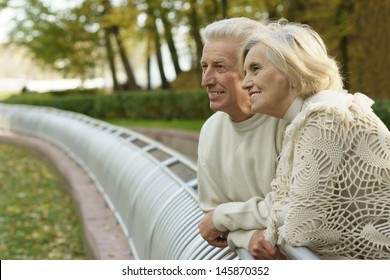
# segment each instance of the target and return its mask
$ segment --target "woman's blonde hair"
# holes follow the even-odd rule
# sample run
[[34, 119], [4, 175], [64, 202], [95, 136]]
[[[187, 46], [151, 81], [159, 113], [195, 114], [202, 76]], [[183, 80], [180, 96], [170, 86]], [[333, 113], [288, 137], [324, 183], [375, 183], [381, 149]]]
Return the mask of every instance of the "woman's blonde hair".
[[297, 95], [307, 97], [316, 93], [322, 90], [327, 90], [343, 91], [343, 83], [337, 63], [334, 59], [329, 56], [325, 44], [319, 35], [311, 28], [307, 24], [293, 23], [281, 18], [282, 20], [267, 22], [267, 31], [262, 29], [254, 33], [246, 42], [242, 51], [242, 63], [252, 47], [260, 43], [266, 46], [267, 50], [267, 57], [275, 67], [285, 74], [290, 84], [292, 91]]

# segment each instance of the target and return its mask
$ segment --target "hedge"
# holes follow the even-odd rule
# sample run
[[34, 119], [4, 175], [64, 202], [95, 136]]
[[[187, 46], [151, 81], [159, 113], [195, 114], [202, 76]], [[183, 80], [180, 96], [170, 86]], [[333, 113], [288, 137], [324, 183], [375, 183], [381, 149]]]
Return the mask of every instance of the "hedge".
[[[124, 92], [120, 92], [109, 95], [99, 93], [95, 94], [90, 92], [77, 94], [73, 91], [69, 93], [58, 93], [32, 94], [14, 95], [3, 101], [4, 103], [26, 104], [53, 107], [85, 114], [95, 118], [108, 120], [110, 119], [121, 118], [137, 120], [162, 120], [185, 119], [207, 119], [212, 113], [209, 107], [209, 99], [204, 89], [197, 89], [195, 90], [167, 90]], [[390, 127], [390, 100], [377, 100], [372, 108], [389, 129]]]
[[390, 100], [382, 100], [380, 101], [376, 101], [373, 106], [373, 109], [374, 111], [377, 115], [390, 130]]
[[47, 93], [43, 94], [31, 94], [15, 95], [3, 101], [6, 103], [34, 105], [52, 107], [81, 113], [95, 118], [104, 119], [124, 118], [138, 120], [148, 120], [196, 119], [204, 119], [210, 116], [212, 113], [208, 106], [209, 102], [208, 97], [204, 90], [200, 90], [152, 91], [122, 92], [110, 95], [98, 94], [81, 94], [77, 95], [73, 94], [62, 94], [60, 98], [58, 93], [54, 94]]

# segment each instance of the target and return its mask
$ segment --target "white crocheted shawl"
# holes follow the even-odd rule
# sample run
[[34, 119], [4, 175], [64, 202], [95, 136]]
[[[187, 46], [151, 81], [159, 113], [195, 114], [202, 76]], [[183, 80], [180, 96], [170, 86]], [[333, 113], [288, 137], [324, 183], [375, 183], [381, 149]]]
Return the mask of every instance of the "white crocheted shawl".
[[390, 259], [390, 132], [371, 109], [373, 101], [363, 94], [357, 93], [353, 95], [326, 91], [319, 93], [304, 102], [305, 109], [300, 112], [286, 130], [284, 143], [276, 178], [273, 182], [274, 200], [265, 237], [274, 244], [281, 244], [285, 242], [293, 246], [306, 246], [321, 257], [327, 259]]

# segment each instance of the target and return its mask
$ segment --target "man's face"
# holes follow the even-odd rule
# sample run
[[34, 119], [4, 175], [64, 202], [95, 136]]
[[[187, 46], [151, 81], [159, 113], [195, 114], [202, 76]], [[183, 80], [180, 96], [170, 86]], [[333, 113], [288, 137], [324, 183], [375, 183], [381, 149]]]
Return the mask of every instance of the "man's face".
[[238, 56], [239, 45], [236, 41], [227, 39], [220, 39], [222, 40], [210, 41], [204, 45], [201, 61], [202, 71], [202, 80], [201, 85], [207, 89], [210, 101], [210, 108], [214, 111], [222, 111], [230, 115], [231, 119], [237, 122], [242, 121], [248, 118], [252, 115], [250, 111], [250, 100], [247, 91], [242, 89], [241, 85], [242, 79], [239, 70]]

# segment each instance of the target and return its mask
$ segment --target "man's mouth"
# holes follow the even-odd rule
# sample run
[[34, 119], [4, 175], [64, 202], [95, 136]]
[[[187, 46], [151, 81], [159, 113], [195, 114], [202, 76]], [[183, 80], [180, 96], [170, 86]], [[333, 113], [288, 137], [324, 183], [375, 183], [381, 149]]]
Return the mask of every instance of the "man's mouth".
[[213, 96], [221, 95], [225, 93], [222, 91], [209, 91], [208, 93]]

